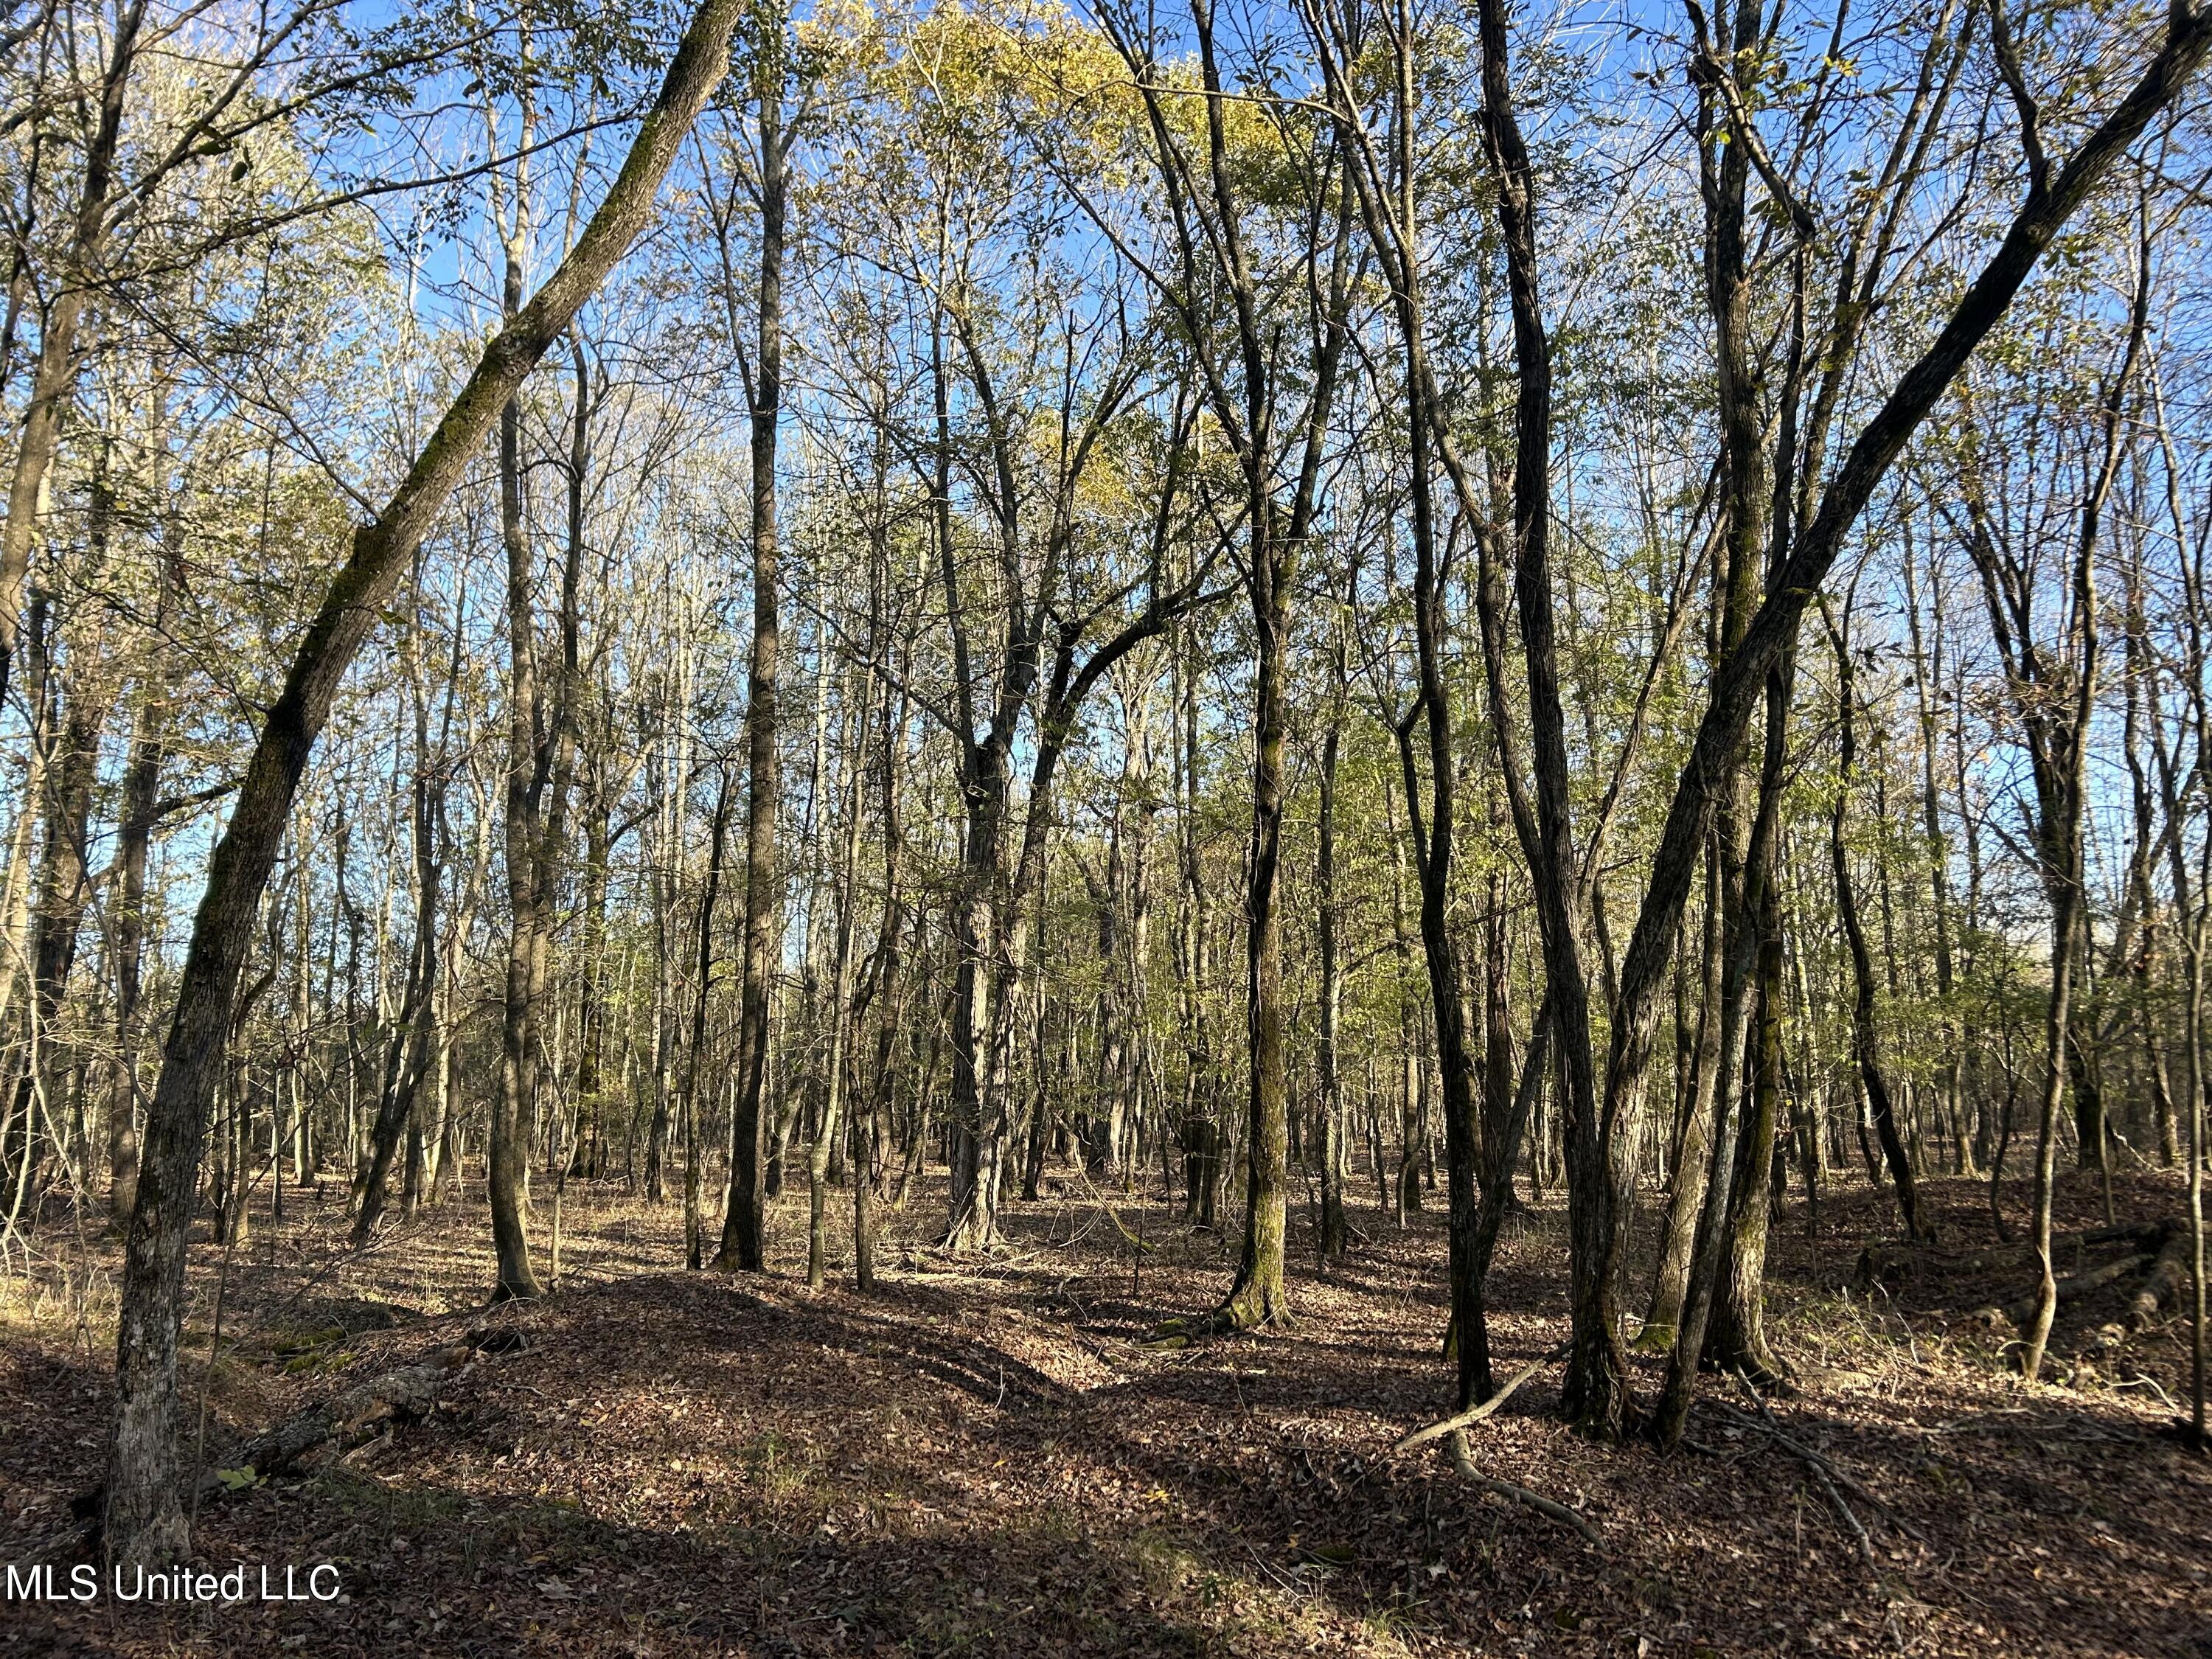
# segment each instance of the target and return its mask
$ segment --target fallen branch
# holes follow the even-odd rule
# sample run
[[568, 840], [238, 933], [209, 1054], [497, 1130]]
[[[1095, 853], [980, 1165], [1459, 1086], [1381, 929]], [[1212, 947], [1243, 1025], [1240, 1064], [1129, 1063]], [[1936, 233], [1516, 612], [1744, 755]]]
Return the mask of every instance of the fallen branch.
[[1602, 1548], [1602, 1537], [1589, 1522], [1565, 1505], [1528, 1489], [1483, 1474], [1473, 1463], [1464, 1430], [1452, 1430], [1446, 1441], [1447, 1449], [1455, 1468], [1464, 1478], [1483, 1490], [1513, 1499], [1577, 1532], [1593, 1547]]
[[2092, 1231], [2082, 1235], [2082, 1243], [2092, 1245], [2123, 1242], [2135, 1243], [2147, 1247], [2160, 1243], [2176, 1231], [2183, 1230], [2185, 1224], [2179, 1218], [2168, 1217], [2146, 1222], [2130, 1224]]
[[[1738, 1379], [1759, 1407], [1764, 1423], [1753, 1425], [1763, 1428], [1777, 1443], [1797, 1455], [1812, 1472], [1833, 1510], [1854, 1541], [1862, 1559], [1880, 1593], [1883, 1588], [1870, 1536], [1841, 1494], [1827, 1459], [1784, 1434], [1770, 1407], [1750, 1379], [1738, 1372]], [[1742, 1419], [1742, 1414], [1723, 1405], [1723, 1408]]]
[[1158, 1254], [1161, 1248], [1158, 1244], [1148, 1243], [1137, 1236], [1121, 1221], [1115, 1206], [1096, 1194], [1094, 1188], [1094, 1197], [1125, 1241], [1130, 1243], [1136, 1251], [1146, 1254]]
[[2130, 1299], [2128, 1316], [2130, 1324], [2140, 1333], [2156, 1323], [2162, 1306], [2179, 1297], [2190, 1279], [2191, 1237], [2185, 1228], [2173, 1224], [2149, 1272]]
[[1808, 1460], [1808, 1466], [1815, 1476], [1832, 1509], [1854, 1540], [1863, 1564], [1880, 1586], [1880, 1571], [1869, 1533], [1844, 1498], [1824, 1464], [1817, 1460]]
[[1890, 1504], [1821, 1452], [1784, 1431], [1767, 1403], [1747, 1378], [1739, 1377], [1760, 1408], [1761, 1417], [1757, 1419], [1718, 1399], [1711, 1403], [1744, 1427], [1769, 1437], [1777, 1445], [1816, 1469], [1820, 1475], [1872, 1506], [1891, 1527], [1923, 1544], [1929, 1541], [1923, 1533], [1895, 1512]]
[[1566, 1357], [1571, 1345], [1563, 1343], [1533, 1360], [1488, 1400], [1452, 1417], [1407, 1434], [1392, 1446], [1393, 1452], [1403, 1452], [1462, 1430], [1496, 1413], [1513, 1394], [1544, 1366]]
[[[1861, 1290], [1930, 1273], [1950, 1276], [1996, 1272], [2031, 1264], [2036, 1259], [2033, 1243], [1998, 1244], [1962, 1252], [1904, 1241], [1875, 1241], [1863, 1247], [1855, 1268], [1855, 1281]], [[2172, 1217], [2054, 1237], [2051, 1248], [2054, 1260], [2087, 1248], [2126, 1243], [2151, 1250], [2166, 1242], [2181, 1224]]]
[[424, 1361], [398, 1367], [369, 1378], [234, 1448], [222, 1462], [222, 1469], [252, 1472], [251, 1479], [243, 1482], [224, 1480], [222, 1469], [210, 1468], [201, 1474], [200, 1491], [205, 1496], [258, 1482], [259, 1479], [289, 1468], [309, 1452], [331, 1440], [355, 1437], [363, 1429], [428, 1415], [450, 1377], [476, 1351], [459, 1344]]
[[[2096, 1269], [2074, 1274], [2056, 1282], [2056, 1298], [2058, 1305], [2078, 1300], [2117, 1280], [2153, 1265], [2153, 1256], [2136, 1254], [2124, 1256]], [[2034, 1318], [2035, 1299], [2032, 1297], [2011, 1304], [2006, 1312], [2014, 1326], [2025, 1331]]]

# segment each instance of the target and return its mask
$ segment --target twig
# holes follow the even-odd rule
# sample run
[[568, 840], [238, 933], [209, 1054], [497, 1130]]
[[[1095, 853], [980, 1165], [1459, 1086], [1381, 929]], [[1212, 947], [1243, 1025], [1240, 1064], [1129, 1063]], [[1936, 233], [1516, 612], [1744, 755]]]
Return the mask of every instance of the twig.
[[1524, 1487], [1484, 1474], [1473, 1464], [1464, 1430], [1450, 1430], [1445, 1443], [1451, 1462], [1459, 1474], [1476, 1486], [1527, 1505], [1578, 1533], [1593, 1547], [1602, 1548], [1602, 1537], [1588, 1521], [1564, 1504]]
[[1884, 1592], [1880, 1570], [1869, 1534], [1844, 1499], [1833, 1478], [1826, 1459], [1784, 1435], [1774, 1419], [1770, 1407], [1750, 1379], [1739, 1371], [1737, 1378], [1755, 1401], [1766, 1421], [1764, 1426], [1775, 1442], [1798, 1455], [1816, 1478], [1833, 1510], [1851, 1537], [1879, 1594]]
[[202, 1376], [198, 1414], [198, 1425], [193, 1454], [193, 1485], [187, 1524], [188, 1530], [196, 1528], [201, 1486], [201, 1472], [204, 1469], [210, 1394], [218, 1358], [228, 1284], [240, 1224], [234, 1221], [228, 1224], [224, 1252], [218, 1279], [207, 1365]]
[[1304, 1600], [1312, 1593], [1299, 1587], [1294, 1580], [1286, 1577], [1268, 1564], [1248, 1541], [1244, 1547], [1260, 1569], [1280, 1588], [1295, 1597]]
[[1880, 1571], [1869, 1534], [1844, 1498], [1823, 1462], [1815, 1458], [1806, 1462], [1820, 1485], [1832, 1507], [1848, 1529], [1869, 1571], [1879, 1583]]
[[1519, 1388], [1546, 1365], [1566, 1356], [1571, 1346], [1564, 1342], [1531, 1362], [1487, 1401], [1453, 1417], [1410, 1432], [1394, 1444], [1393, 1452], [1404, 1452], [1431, 1441], [1458, 1431], [1497, 1413]]
[[1815, 1464], [1837, 1483], [1879, 1510], [1887, 1522], [1923, 1544], [1929, 1541], [1922, 1531], [1897, 1514], [1886, 1501], [1823, 1454], [1783, 1431], [1762, 1398], [1759, 1402], [1765, 1421], [1756, 1419], [1719, 1400], [1712, 1402], [1717, 1408], [1747, 1427], [1771, 1437], [1778, 1445], [1809, 1464]]
[[2113, 1382], [2112, 1386], [2116, 1389], [2140, 1387], [2148, 1388], [2156, 1394], [2166, 1407], [2178, 1416], [2182, 1414], [2180, 1409], [2156, 1380], [2147, 1375], [2139, 1375], [2128, 1379]]

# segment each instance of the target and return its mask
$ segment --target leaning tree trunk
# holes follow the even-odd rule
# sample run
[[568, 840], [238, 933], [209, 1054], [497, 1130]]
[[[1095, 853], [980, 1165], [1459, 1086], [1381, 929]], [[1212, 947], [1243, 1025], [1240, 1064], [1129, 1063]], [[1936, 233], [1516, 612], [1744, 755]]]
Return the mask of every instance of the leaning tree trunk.
[[2175, 9], [2166, 39], [2130, 88], [2094, 127], [2063, 166], [2038, 176], [2001, 242], [1950, 313], [1936, 337], [1907, 369], [1856, 438], [1767, 592], [1741, 644], [1717, 673], [1687, 762], [1680, 771], [1651, 861], [1645, 900], [1623, 969], [1612, 1028], [1606, 1109], [1608, 1121], [1628, 1115], [1640, 1103], [1646, 1085], [1658, 998], [1717, 794], [1727, 777], [1770, 671], [1796, 639], [1802, 617], [1864, 508], [1909, 439], [2017, 295], [2061, 228], [2160, 112], [2176, 101], [2212, 47], [2212, 12]]
[[161, 1073], [147, 1120], [138, 1200], [126, 1246], [118, 1340], [117, 1404], [102, 1505], [104, 1552], [112, 1562], [155, 1564], [180, 1556], [190, 1542], [183, 1509], [176, 1368], [188, 1225], [204, 1122], [223, 1066], [225, 1039], [238, 979], [298, 786], [341, 680], [383, 611], [408, 562], [515, 390], [627, 249], [652, 213], [659, 187], [689, 127], [727, 70], [726, 42], [742, 9], [738, 0], [705, 0], [695, 15], [620, 173], [568, 255], [527, 307], [498, 332], [384, 510], [355, 533], [351, 553], [319, 605], [245, 768], [230, 820], [216, 845], [183, 969]]

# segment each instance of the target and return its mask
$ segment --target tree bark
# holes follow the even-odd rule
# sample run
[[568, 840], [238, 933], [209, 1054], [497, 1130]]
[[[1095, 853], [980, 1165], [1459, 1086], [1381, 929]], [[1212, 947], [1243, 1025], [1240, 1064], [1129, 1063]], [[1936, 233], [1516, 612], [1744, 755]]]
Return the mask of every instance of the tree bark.
[[691, 1026], [678, 1109], [686, 1136], [685, 1211], [687, 1269], [700, 1271], [704, 1260], [700, 1209], [700, 1139], [697, 1133], [700, 1079], [705, 1057], [714, 952], [713, 920], [722, 876], [729, 811], [729, 768], [718, 763], [715, 804], [711, 822], [708, 865], [700, 903]]
[[[510, 924], [505, 965], [500, 1066], [488, 1137], [487, 1193], [496, 1267], [493, 1300], [535, 1297], [542, 1290], [529, 1257], [526, 1218], [528, 1119], [537, 1106], [541, 1054], [538, 1022], [550, 947], [552, 894], [548, 883], [552, 842], [545, 799], [554, 733], [539, 680], [533, 598], [535, 567], [526, 523], [519, 385], [501, 407], [499, 422], [500, 523], [506, 563], [505, 611], [509, 661], [504, 845]], [[530, 224], [526, 163], [518, 163], [513, 224], [498, 226], [505, 245], [503, 313], [511, 320], [523, 304], [522, 261]], [[524, 134], [526, 146], [532, 128], [526, 93]]]
[[102, 1506], [104, 1552], [111, 1562], [158, 1564], [181, 1555], [189, 1540], [182, 1508], [176, 1366], [186, 1235], [204, 1120], [221, 1073], [234, 992], [295, 794], [340, 681], [378, 618], [412, 555], [516, 389], [619, 258], [650, 216], [659, 186], [692, 121], [726, 70], [726, 42], [740, 9], [737, 0], [704, 0], [688, 27], [654, 106], [641, 125], [619, 174], [568, 257], [526, 307], [499, 331], [384, 510], [355, 533], [351, 553], [322, 600], [248, 760], [228, 824], [217, 842], [190, 944], [144, 1139], [139, 1196], [126, 1246], [118, 1342], [118, 1399]]
[[1914, 1170], [1899, 1132], [1881, 1059], [1875, 1016], [1875, 981], [1865, 931], [1859, 915], [1845, 836], [1848, 807], [1856, 773], [1855, 683], [1847, 636], [1831, 620], [1829, 632], [1837, 665], [1839, 732], [1837, 787], [1831, 815], [1830, 850], [1838, 915], [1852, 963], [1854, 990], [1852, 1009], [1853, 1053], [1873, 1123], [1908, 1237], [1923, 1238]]
[[765, 1268], [761, 1150], [763, 1112], [770, 1038], [769, 1005], [782, 893], [777, 832], [781, 799], [779, 749], [780, 579], [776, 475], [781, 411], [783, 272], [790, 151], [798, 131], [784, 125], [783, 98], [787, 66], [782, 9], [772, 6], [760, 17], [756, 76], [761, 228], [756, 349], [750, 392], [753, 629], [745, 722], [747, 756], [746, 872], [741, 964], [737, 1098], [732, 1121], [729, 1187], [716, 1268], [757, 1273]]
[[0, 526], [0, 699], [4, 699], [21, 641], [23, 602], [40, 508], [74, 395], [79, 370], [77, 337], [88, 298], [98, 282], [108, 235], [108, 202], [113, 189], [128, 88], [136, 68], [137, 42], [144, 16], [144, 0], [128, 0], [118, 9], [101, 81], [97, 117], [84, 153], [84, 168], [76, 217], [58, 283], [43, 317], [40, 353], [25, 408], [9, 483], [7, 518]]
[[1564, 1401], [1568, 1416], [1586, 1431], [1609, 1438], [1626, 1431], [1632, 1411], [1613, 1311], [1617, 1236], [1612, 1145], [1616, 1114], [1597, 1112], [1587, 978], [1582, 956], [1582, 930], [1549, 553], [1552, 403], [1551, 358], [1538, 276], [1533, 168], [1515, 108], [1507, 15], [1504, 0], [1478, 0], [1484, 143], [1498, 186], [1496, 212], [1505, 251], [1516, 377], [1511, 530], [1516, 596], [1524, 650], [1534, 799], [1534, 835], [1523, 838], [1536, 898], [1564, 1108], [1569, 1194], [1571, 1350]]
[[848, 776], [838, 871], [837, 914], [829, 990], [830, 1031], [822, 1106], [809, 1156], [810, 1218], [807, 1280], [810, 1289], [821, 1290], [826, 1282], [826, 1190], [832, 1151], [840, 1135], [848, 1072], [847, 1050], [853, 1012], [853, 943], [855, 878], [862, 822], [862, 762], [860, 740], [871, 696], [865, 680], [853, 702], [853, 740], [847, 744]]
[[1699, 999], [1689, 1079], [1689, 1098], [1674, 1151], [1670, 1188], [1651, 1300], [1644, 1324], [1634, 1345], [1639, 1351], [1667, 1352], [1675, 1343], [1686, 1299], [1694, 1240], [1711, 1166], [1711, 1146], [1720, 1097], [1718, 1078], [1723, 916], [1717, 847], [1709, 836], [1706, 856], [1706, 912], [1700, 961]]
[[1340, 935], [1341, 922], [1336, 875], [1336, 798], [1339, 762], [1346, 700], [1347, 657], [1341, 625], [1332, 644], [1331, 656], [1335, 681], [1319, 768], [1315, 882], [1318, 916], [1320, 967], [1319, 1044], [1316, 1057], [1320, 1089], [1321, 1146], [1319, 1255], [1326, 1262], [1345, 1255], [1349, 1238], [1344, 1204], [1344, 1096], [1339, 1050], [1342, 996]]
[[2212, 12], [2175, 9], [2165, 40], [2131, 88], [2092, 130], [2056, 176], [2038, 178], [1996, 249], [1952, 310], [1935, 341], [1914, 361], [1860, 433], [1746, 631], [1744, 640], [1712, 684], [1710, 702], [1674, 791], [1651, 863], [1645, 901], [1623, 969], [1607, 1074], [1607, 1121], [1617, 1121], [1641, 1099], [1647, 1077], [1657, 1000], [1706, 826], [1769, 670], [1794, 640], [1802, 615], [1869, 500], [1911, 436], [2010, 304], [2057, 233], [2158, 114], [2179, 97], [2212, 47]]
[[391, 1164], [416, 1106], [435, 1037], [434, 988], [440, 969], [437, 949], [437, 902], [441, 867], [437, 843], [441, 785], [433, 785], [427, 708], [419, 679], [414, 688], [416, 759], [411, 801], [416, 901], [413, 937], [401, 1010], [372, 1134], [371, 1162], [352, 1234], [355, 1249], [365, 1247], [385, 1207]]

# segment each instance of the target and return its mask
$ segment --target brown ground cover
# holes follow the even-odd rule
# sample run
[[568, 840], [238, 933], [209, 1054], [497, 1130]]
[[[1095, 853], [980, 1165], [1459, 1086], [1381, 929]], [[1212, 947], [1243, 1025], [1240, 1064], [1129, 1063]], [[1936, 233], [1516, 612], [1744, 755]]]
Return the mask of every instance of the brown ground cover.
[[[198, 1536], [205, 1564], [337, 1565], [343, 1601], [176, 1607], [0, 1602], [0, 1652], [366, 1655], [1177, 1654], [2212, 1654], [2212, 1468], [2161, 1432], [2185, 1386], [2185, 1328], [2179, 1319], [2118, 1340], [2124, 1282], [2066, 1307], [2053, 1347], [2069, 1380], [2030, 1386], [2005, 1373], [1989, 1310], [2026, 1292], [2027, 1269], [1979, 1261], [1994, 1243], [1983, 1186], [1929, 1182], [1942, 1243], [1919, 1268], [1862, 1287], [1860, 1248], [1892, 1224], [1873, 1194], [1831, 1194], [1813, 1239], [1798, 1209], [1777, 1231], [1771, 1327], [1803, 1387], [1773, 1409], [1786, 1435], [1826, 1456], [1874, 1554], [1872, 1571], [1808, 1463], [1764, 1431], [1745, 1393], [1711, 1379], [1682, 1455], [1582, 1442], [1554, 1421], [1558, 1370], [1546, 1370], [1470, 1438], [1480, 1468], [1571, 1506], [1602, 1542], [1466, 1483], [1434, 1448], [1393, 1455], [1391, 1443], [1441, 1410], [1442, 1218], [1356, 1217], [1371, 1241], [1340, 1267], [1295, 1267], [1296, 1328], [1176, 1350], [1143, 1345], [1156, 1323], [1219, 1295], [1234, 1247], [1139, 1196], [1105, 1204], [1084, 1186], [1014, 1213], [1010, 1249], [988, 1263], [948, 1261], [923, 1246], [942, 1196], [921, 1187], [887, 1229], [879, 1290], [810, 1295], [798, 1278], [804, 1194], [774, 1211], [775, 1276], [750, 1280], [680, 1272], [680, 1214], [571, 1187], [565, 1201], [562, 1291], [534, 1306], [483, 1309], [490, 1270], [480, 1202], [434, 1212], [359, 1258], [344, 1253], [337, 1205], [300, 1204], [232, 1259], [208, 1404], [210, 1455], [363, 1377], [474, 1338], [433, 1413], [302, 1471], [205, 1501]], [[112, 1245], [71, 1239], [14, 1285], [0, 1359], [0, 1559], [18, 1560], [68, 1528], [70, 1502], [96, 1480], [107, 1407]], [[1545, 1206], [1510, 1227], [1492, 1287], [1501, 1376], [1563, 1334], [1564, 1216]], [[188, 1346], [196, 1407], [223, 1258], [196, 1244]], [[2115, 1194], [2124, 1220], [2177, 1213], [2177, 1184], [2137, 1174]], [[2101, 1225], [2100, 1191], [2069, 1184], [2061, 1228]]]

